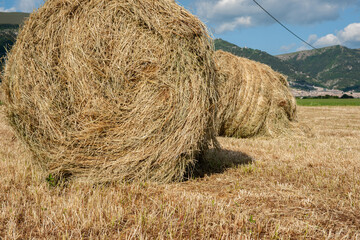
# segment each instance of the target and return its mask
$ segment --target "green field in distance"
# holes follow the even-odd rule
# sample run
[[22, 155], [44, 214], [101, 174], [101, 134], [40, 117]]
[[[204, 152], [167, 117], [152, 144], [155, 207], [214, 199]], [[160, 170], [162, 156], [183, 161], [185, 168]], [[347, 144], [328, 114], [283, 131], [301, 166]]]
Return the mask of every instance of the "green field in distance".
[[296, 99], [297, 103], [297, 105], [304, 106], [360, 106], [360, 99]]

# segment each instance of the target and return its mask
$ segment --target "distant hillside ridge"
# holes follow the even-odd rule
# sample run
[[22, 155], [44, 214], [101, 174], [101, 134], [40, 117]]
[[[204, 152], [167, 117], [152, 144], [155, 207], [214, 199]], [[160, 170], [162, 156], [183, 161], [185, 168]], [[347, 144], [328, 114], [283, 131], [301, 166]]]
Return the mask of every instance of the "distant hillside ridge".
[[0, 12], [0, 24], [6, 24], [21, 25], [30, 14], [29, 13], [15, 12]]
[[298, 70], [293, 66], [282, 60], [263, 51], [244, 47], [240, 47], [234, 44], [228, 42], [221, 39], [215, 39], [214, 43], [215, 43], [215, 50], [221, 50], [229, 52], [237, 56], [243, 57], [269, 65], [271, 68], [287, 76], [288, 76], [288, 80], [291, 86], [299, 89], [306, 90], [314, 90], [312, 82], [308, 81], [308, 77], [304, 74], [296, 71]]
[[339, 89], [345, 91], [360, 91], [360, 49], [350, 49], [343, 46], [337, 45], [335, 46], [327, 47], [316, 50], [303, 51], [276, 56], [281, 60], [285, 61], [291, 65], [296, 66], [300, 70], [313, 78], [316, 84], [324, 86], [331, 89]]
[[352, 49], [342, 46], [334, 46], [322, 48], [315, 50], [302, 51], [293, 53], [274, 56], [262, 51], [248, 48], [242, 48], [221, 39], [215, 39], [215, 48], [230, 52], [238, 56], [244, 57], [267, 64], [275, 70], [287, 75], [290, 85], [295, 88], [306, 90], [311, 90], [312, 86], [321, 87], [331, 89], [336, 89], [344, 91], [360, 91], [360, 49]]

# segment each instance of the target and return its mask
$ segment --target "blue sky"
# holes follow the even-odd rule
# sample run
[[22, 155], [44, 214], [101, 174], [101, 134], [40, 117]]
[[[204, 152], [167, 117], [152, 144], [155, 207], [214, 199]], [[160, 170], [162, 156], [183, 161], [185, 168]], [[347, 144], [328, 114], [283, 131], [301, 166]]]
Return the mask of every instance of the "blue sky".
[[[251, 0], [177, 0], [177, 2], [204, 21], [215, 38], [221, 38], [238, 45], [262, 50], [274, 55], [289, 52], [297, 51], [310, 48], [288, 32], [272, 19]], [[352, 48], [360, 48], [360, 0], [256, 0], [285, 25], [298, 35], [316, 47], [322, 47], [340, 44]], [[30, 12], [34, 9], [38, 8], [43, 2], [43, 0], [0, 0], [0, 11], [19, 11]]]

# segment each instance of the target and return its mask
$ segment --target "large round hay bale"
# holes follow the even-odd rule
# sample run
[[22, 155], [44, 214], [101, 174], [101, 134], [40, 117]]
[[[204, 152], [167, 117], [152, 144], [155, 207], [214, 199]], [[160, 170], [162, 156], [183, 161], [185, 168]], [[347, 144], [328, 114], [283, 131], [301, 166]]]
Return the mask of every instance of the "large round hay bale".
[[19, 134], [23, 138], [35, 155], [50, 173], [57, 176], [70, 176], [99, 182], [110, 181], [153, 181], [164, 182], [180, 180], [186, 169], [215, 139], [214, 112], [216, 101], [214, 54], [210, 38], [203, 24], [195, 17], [172, 1], [166, 0], [49, 0], [27, 20], [7, 60], [4, 75], [4, 85], [8, 118]]
[[227, 52], [221, 51], [216, 51], [216, 59], [219, 70], [219, 110], [217, 116], [217, 124], [218, 134], [221, 136], [235, 137], [242, 138], [263, 135], [274, 136], [287, 132], [290, 126], [291, 121], [296, 120], [296, 101], [289, 89], [286, 77], [279, 73], [273, 70], [268, 66], [245, 58], [239, 57]]

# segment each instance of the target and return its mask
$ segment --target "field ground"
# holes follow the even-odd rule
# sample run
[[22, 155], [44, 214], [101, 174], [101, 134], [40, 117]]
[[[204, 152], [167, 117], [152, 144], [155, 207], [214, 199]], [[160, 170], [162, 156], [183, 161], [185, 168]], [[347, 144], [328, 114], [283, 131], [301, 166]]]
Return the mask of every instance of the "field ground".
[[296, 99], [298, 105], [303, 106], [360, 106], [360, 99]]
[[52, 187], [45, 181], [46, 175], [31, 160], [30, 154], [16, 138], [4, 118], [4, 107], [0, 106], [0, 239], [360, 239], [360, 107], [299, 107], [299, 120], [301, 124], [307, 124], [312, 130], [312, 134], [303, 134], [299, 132], [292, 136], [275, 139], [258, 138], [254, 139], [242, 139], [218, 138], [224, 150], [218, 151], [212, 150], [206, 155], [210, 163], [204, 170], [197, 169], [203, 176], [179, 183], [167, 184], [114, 184], [107, 186], [93, 186], [87, 183], [73, 182], [65, 186]]

